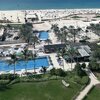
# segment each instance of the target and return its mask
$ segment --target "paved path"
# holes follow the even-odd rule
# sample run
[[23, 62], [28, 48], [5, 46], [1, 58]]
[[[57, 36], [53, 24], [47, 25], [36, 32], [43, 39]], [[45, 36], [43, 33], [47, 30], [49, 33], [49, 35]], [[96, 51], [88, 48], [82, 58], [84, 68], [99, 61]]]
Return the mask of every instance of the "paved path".
[[58, 54], [54, 53], [49, 55], [51, 58], [54, 68], [61, 68], [61, 67], [57, 61], [57, 57], [55, 56]]
[[8, 44], [0, 45], [0, 47], [4, 47], [13, 46], [26, 44], [28, 43], [16, 43], [14, 44]]
[[82, 100], [87, 94], [94, 85], [99, 84], [100, 84], [100, 82], [91, 71], [87, 69], [86, 72], [88, 75], [90, 79], [90, 84], [86, 86], [84, 90], [80, 92], [79, 96], [74, 100]]

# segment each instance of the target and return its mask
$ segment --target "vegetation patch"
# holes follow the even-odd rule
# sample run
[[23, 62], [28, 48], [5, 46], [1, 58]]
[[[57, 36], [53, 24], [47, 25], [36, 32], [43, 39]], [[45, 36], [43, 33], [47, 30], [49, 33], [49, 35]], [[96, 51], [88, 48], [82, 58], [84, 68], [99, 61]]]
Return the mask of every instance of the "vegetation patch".
[[77, 16], [73, 16], [70, 18], [81, 18], [83, 17]]
[[93, 18], [100, 18], [100, 15], [98, 15]]

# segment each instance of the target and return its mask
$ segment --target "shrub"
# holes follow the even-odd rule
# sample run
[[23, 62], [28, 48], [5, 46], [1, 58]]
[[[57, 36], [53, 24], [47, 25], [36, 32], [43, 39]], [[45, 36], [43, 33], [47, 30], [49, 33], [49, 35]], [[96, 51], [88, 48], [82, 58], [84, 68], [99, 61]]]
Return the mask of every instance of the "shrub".
[[56, 75], [55, 70], [57, 69], [53, 68], [50, 70], [50, 75]]
[[83, 62], [81, 66], [83, 69], [86, 68], [86, 64], [84, 63]]
[[89, 80], [88, 76], [84, 76], [83, 78], [82, 76], [81, 83], [83, 85], [87, 84]]
[[100, 69], [100, 64], [95, 61], [91, 61], [88, 66], [89, 69], [90, 67], [90, 70], [95, 71], [99, 71]]
[[18, 83], [20, 82], [20, 78], [18, 78], [13, 80], [12, 80], [9, 85], [13, 84]]
[[79, 42], [84, 43], [87, 41], [85, 40], [79, 40]]
[[42, 75], [34, 75], [31, 77], [38, 79], [42, 78]]
[[65, 77], [66, 75], [65, 71], [60, 68], [61, 69], [56, 69], [56, 72], [55, 72], [57, 76]]
[[1, 74], [0, 77], [0, 79], [7, 80], [11, 80], [15, 79], [19, 77], [16, 73], [14, 77], [14, 74]]
[[61, 69], [56, 69], [54, 68], [50, 70], [50, 75], [54, 75], [64, 77], [66, 76], [66, 72], [60, 68]]
[[80, 64], [78, 62], [75, 66], [75, 70], [74, 68], [76, 75], [77, 75], [81, 77], [85, 75], [86, 75], [84, 71], [82, 69]]
[[79, 85], [81, 82], [81, 78], [79, 76], [75, 76], [74, 78], [74, 82], [78, 83]]
[[0, 85], [5, 85], [9, 83], [9, 80], [0, 80]]

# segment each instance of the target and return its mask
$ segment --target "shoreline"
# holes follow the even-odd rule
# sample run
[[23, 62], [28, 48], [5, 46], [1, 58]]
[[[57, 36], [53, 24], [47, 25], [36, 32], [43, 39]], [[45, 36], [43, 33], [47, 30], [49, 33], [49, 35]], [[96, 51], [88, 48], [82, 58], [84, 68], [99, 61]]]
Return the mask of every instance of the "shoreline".
[[100, 8], [50, 8], [44, 9], [46, 8], [42, 9], [0, 9], [0, 11], [36, 11], [43, 10], [41, 11], [50, 10], [100, 10]]

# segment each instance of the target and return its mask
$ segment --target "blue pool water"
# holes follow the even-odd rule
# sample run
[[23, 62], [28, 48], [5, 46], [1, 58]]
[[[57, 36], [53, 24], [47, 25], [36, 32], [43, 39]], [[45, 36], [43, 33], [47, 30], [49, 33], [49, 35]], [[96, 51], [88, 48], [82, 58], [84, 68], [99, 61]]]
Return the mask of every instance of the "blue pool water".
[[0, 0], [0, 9], [3, 10], [9, 10], [9, 9], [11, 10], [14, 9], [12, 10], [16, 9], [14, 10], [19, 9], [52, 9], [67, 8], [100, 8], [100, 0]]
[[[34, 65], [36, 69], [37, 68], [44, 66], [47, 67], [49, 66], [48, 57], [40, 57], [36, 59], [34, 63], [34, 60], [30, 60], [27, 62], [23, 61], [19, 61], [16, 65], [16, 71], [20, 71], [21, 69], [25, 69], [25, 66], [27, 66], [27, 70], [29, 70], [34, 69]], [[14, 65], [10, 65], [5, 61], [0, 61], [0, 71], [10, 71], [14, 69]]]
[[43, 41], [43, 40], [47, 40], [49, 36], [48, 33], [49, 32], [40, 32], [39, 35], [39, 39]]

